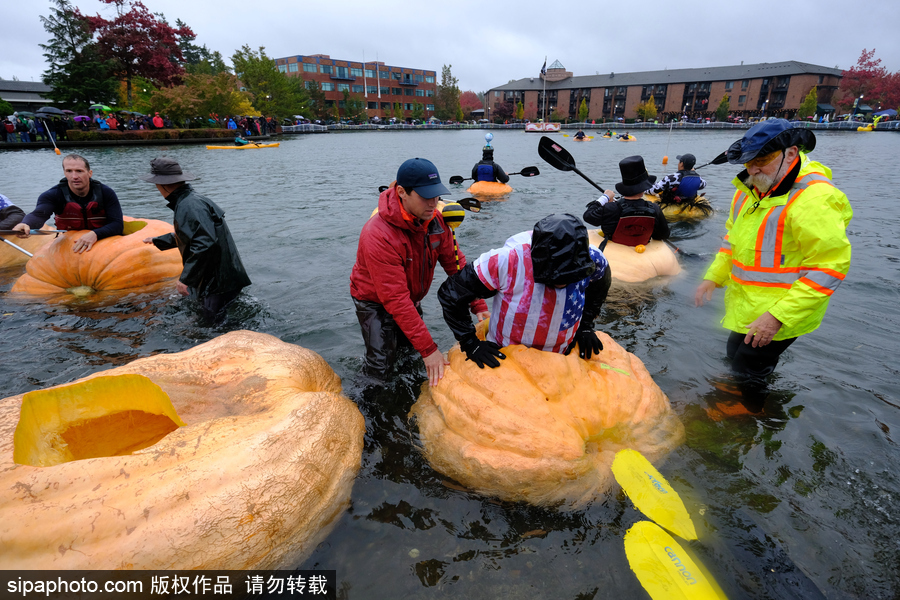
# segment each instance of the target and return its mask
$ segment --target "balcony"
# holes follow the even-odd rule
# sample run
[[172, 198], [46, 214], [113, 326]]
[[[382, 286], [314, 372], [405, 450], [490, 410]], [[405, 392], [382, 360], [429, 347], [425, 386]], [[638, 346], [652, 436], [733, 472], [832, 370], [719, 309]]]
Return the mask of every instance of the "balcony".
[[419, 85], [419, 82], [413, 80], [409, 80], [403, 79], [405, 80], [396, 80], [399, 85], [415, 87]]
[[329, 75], [330, 79], [334, 80], [349, 81], [356, 81], [357, 78], [355, 76], [345, 75], [341, 75], [334, 73]]

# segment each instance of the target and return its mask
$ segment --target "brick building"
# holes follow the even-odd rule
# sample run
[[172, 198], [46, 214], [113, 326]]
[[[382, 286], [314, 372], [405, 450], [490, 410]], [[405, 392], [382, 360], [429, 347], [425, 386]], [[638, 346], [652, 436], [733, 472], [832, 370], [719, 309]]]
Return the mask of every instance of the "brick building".
[[416, 104], [422, 105], [422, 118], [426, 119], [433, 115], [436, 90], [436, 71], [405, 67], [389, 66], [377, 61], [360, 62], [334, 59], [325, 54], [299, 55], [274, 59], [279, 70], [289, 76], [301, 77], [307, 82], [316, 81], [325, 95], [326, 105], [331, 106], [337, 103], [340, 108], [344, 108], [344, 91], [367, 102], [367, 113], [369, 117], [390, 118], [394, 113], [394, 105], [399, 102], [404, 118], [411, 117]]
[[562, 119], [575, 119], [582, 99], [586, 100], [590, 119], [636, 118], [636, 106], [653, 96], [660, 121], [686, 114], [690, 117], [712, 117], [725, 94], [729, 95], [730, 113], [736, 117], [778, 116], [792, 118], [811, 89], [817, 85], [818, 114], [833, 113], [832, 96], [839, 86], [842, 70], [793, 61], [759, 64], [582, 76], [574, 76], [557, 61], [546, 70], [546, 75], [517, 80], [490, 90], [488, 106], [492, 115], [504, 102], [523, 103], [525, 119], [535, 120], [540, 119], [545, 100], [547, 119], [556, 110]]

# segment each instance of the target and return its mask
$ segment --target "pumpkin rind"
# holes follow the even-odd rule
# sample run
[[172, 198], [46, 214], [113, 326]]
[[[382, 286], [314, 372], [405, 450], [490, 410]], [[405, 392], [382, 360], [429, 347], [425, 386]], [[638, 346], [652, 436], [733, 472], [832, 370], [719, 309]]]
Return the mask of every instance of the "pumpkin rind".
[[126, 228], [131, 223], [147, 223], [144, 227], [126, 235], [109, 237], [98, 241], [89, 252], [79, 253], [72, 252], [73, 241], [83, 235], [86, 231], [70, 231], [60, 235], [40, 250], [27, 262], [26, 271], [15, 283], [9, 292], [13, 294], [40, 295], [63, 294], [73, 288], [86, 287], [98, 292], [127, 290], [140, 288], [151, 289], [167, 284], [182, 272], [181, 258], [177, 249], [161, 251], [151, 244], [144, 244], [142, 239], [174, 232], [172, 225], [165, 222], [151, 219], [135, 219], [125, 216]]
[[266, 569], [296, 566], [316, 547], [348, 504], [351, 488], [361, 461], [364, 421], [356, 405], [341, 394], [341, 380], [319, 355], [266, 334], [238, 330], [184, 352], [145, 358], [86, 378], [133, 373], [148, 377], [168, 394], [180, 417], [187, 423], [152, 446], [129, 455], [80, 460], [42, 468], [13, 463], [13, 439], [23, 395], [0, 400], [0, 521], [0, 564], [5, 569]]
[[437, 387], [426, 386], [410, 413], [416, 417], [425, 456], [433, 468], [477, 492], [507, 500], [577, 508], [607, 493], [615, 481], [610, 470], [616, 451], [632, 447], [657, 463], [684, 440], [684, 429], [665, 396], [637, 357], [627, 352], [606, 334], [597, 332], [605, 350], [587, 362], [572, 352], [569, 356], [518, 346], [503, 348], [506, 358], [497, 369], [480, 369], [455, 347], [450, 352], [450, 367]]
[[[610, 264], [611, 276], [615, 280], [627, 283], [636, 283], [646, 281], [656, 277], [677, 275], [682, 271], [674, 251], [664, 242], [652, 239], [645, 247], [644, 252], [637, 252], [634, 247], [627, 246], [609, 241], [603, 250], [604, 255]], [[599, 247], [603, 240], [599, 230], [593, 229], [588, 231], [590, 245]]]

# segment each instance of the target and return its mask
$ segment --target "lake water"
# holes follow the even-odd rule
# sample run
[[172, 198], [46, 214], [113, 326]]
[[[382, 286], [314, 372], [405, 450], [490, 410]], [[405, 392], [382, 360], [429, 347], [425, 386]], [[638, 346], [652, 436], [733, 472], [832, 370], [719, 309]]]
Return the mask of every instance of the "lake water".
[[[167, 154], [201, 177], [194, 187], [221, 205], [253, 282], [232, 310], [229, 323], [219, 329], [204, 328], [184, 301], [176, 297], [131, 297], [116, 306], [21, 304], [5, 294], [19, 270], [0, 271], [0, 391], [3, 397], [66, 382], [152, 354], [185, 350], [234, 328], [261, 331], [321, 353], [343, 379], [346, 394], [359, 403], [368, 420], [365, 450], [351, 505], [329, 537], [302, 566], [338, 570], [340, 598], [646, 598], [624, 556], [622, 536], [641, 517], [621, 493], [571, 513], [500, 502], [469, 493], [430, 469], [417, 452], [405, 417], [425, 376], [419, 364], [410, 362], [387, 390], [364, 396], [355, 385], [364, 349], [348, 289], [360, 229], [377, 203], [377, 187], [391, 182], [401, 161], [417, 155], [435, 161], [445, 182], [453, 175], [467, 176], [482, 152], [483, 130], [343, 133], [285, 138], [278, 149], [235, 152], [208, 151], [202, 146], [83, 149], [97, 178], [117, 190], [126, 215], [171, 221], [171, 213], [153, 186], [136, 179], [156, 155]], [[900, 596], [900, 379], [897, 360], [900, 335], [900, 207], [900, 136], [894, 133], [819, 132], [813, 157], [834, 169], [834, 183], [848, 195], [856, 212], [847, 232], [854, 248], [851, 272], [834, 297], [821, 329], [798, 340], [781, 359], [765, 417], [710, 420], [705, 408], [721, 397], [712, 382], [727, 370], [721, 289], [706, 308], [693, 307], [693, 294], [723, 235], [736, 166], [711, 166], [702, 170], [716, 214], [698, 224], [673, 226], [676, 244], [700, 259], [682, 259], [683, 275], [647, 288], [615, 286], [597, 325], [642, 360], [687, 427], [687, 441], [660, 470], [683, 495], [704, 537], [690, 545], [731, 598], [811, 597], [817, 588], [827, 598], [895, 598]], [[461, 248], [471, 259], [553, 212], [580, 214], [598, 192], [575, 174], [556, 171], [538, 159], [536, 134], [497, 130], [493, 143], [496, 159], [509, 173], [536, 164], [542, 176], [510, 180], [516, 190], [506, 201], [489, 203], [479, 215], [470, 213], [457, 231]], [[618, 180], [618, 160], [641, 153], [651, 173], [662, 175], [676, 167], [675, 155], [691, 151], [702, 165], [727, 147], [742, 132], [638, 131], [635, 143], [600, 139], [581, 144], [556, 134], [586, 174], [607, 188]], [[62, 177], [60, 159], [51, 150], [0, 152], [0, 191], [29, 212], [39, 195]], [[444, 352], [454, 343], [433, 293], [423, 302], [426, 322]], [[451, 199], [466, 197], [462, 186]]]

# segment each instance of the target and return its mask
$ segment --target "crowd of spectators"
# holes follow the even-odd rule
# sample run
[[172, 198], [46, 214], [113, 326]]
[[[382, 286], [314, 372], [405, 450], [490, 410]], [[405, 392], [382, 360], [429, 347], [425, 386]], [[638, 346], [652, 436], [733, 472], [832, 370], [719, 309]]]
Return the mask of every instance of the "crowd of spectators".
[[0, 129], [2, 129], [2, 140], [8, 143], [28, 143], [41, 141], [46, 142], [52, 140], [67, 140], [67, 130], [75, 127], [70, 117], [63, 118], [59, 117], [48, 118], [44, 117], [38, 118], [21, 115], [17, 112], [0, 120]]

